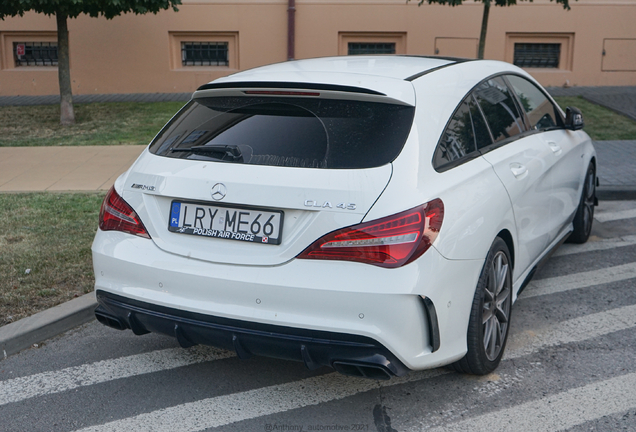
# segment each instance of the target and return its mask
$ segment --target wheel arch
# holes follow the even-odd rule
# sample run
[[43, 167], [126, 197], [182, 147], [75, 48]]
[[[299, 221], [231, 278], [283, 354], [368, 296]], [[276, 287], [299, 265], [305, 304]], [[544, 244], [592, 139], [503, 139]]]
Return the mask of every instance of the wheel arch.
[[512, 236], [512, 235], [508, 229], [502, 229], [497, 235], [497, 237], [500, 237], [506, 244], [510, 253], [511, 264], [513, 269], [515, 268], [515, 255], [514, 242]]

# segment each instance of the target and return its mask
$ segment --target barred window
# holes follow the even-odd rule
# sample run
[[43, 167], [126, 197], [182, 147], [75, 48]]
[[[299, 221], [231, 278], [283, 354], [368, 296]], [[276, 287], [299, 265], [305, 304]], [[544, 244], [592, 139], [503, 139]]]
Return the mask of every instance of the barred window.
[[182, 66], [229, 66], [228, 53], [228, 42], [181, 42], [182, 62]]
[[57, 66], [58, 62], [58, 47], [56, 42], [13, 42], [13, 49], [15, 66]]
[[561, 43], [514, 43], [514, 65], [527, 68], [559, 68], [559, 62], [561, 51]]
[[378, 43], [356, 42], [348, 42], [348, 55], [360, 55], [383, 54], [396, 54], [396, 43]]

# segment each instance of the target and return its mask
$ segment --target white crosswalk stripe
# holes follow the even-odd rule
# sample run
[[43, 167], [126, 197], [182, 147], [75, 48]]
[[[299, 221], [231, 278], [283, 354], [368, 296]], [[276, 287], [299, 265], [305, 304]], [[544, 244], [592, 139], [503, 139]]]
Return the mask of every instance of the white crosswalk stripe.
[[[197, 347], [187, 350], [179, 348], [162, 350], [72, 367], [56, 371], [47, 372], [0, 382], [0, 405], [48, 394], [57, 393], [93, 384], [176, 368], [198, 363], [232, 357], [233, 353], [208, 347]], [[527, 298], [633, 278], [636, 278], [636, 263], [632, 263], [605, 269], [546, 279], [531, 282], [519, 298]]]
[[524, 432], [549, 432], [565, 430], [592, 420], [636, 408], [636, 372], [573, 389], [497, 411], [481, 415], [477, 417], [431, 429], [426, 429], [427, 432], [471, 432], [475, 431]]
[[41, 373], [0, 382], [0, 405], [19, 401], [38, 396], [66, 391], [80, 387], [92, 385], [104, 382], [186, 366], [198, 363], [233, 357], [234, 353], [209, 347], [195, 347], [188, 350], [177, 348], [161, 350], [71, 367], [55, 371]]
[[523, 356], [537, 351], [542, 348], [581, 341], [605, 335], [630, 328], [636, 327], [636, 304], [585, 316], [565, 321], [541, 331], [534, 331], [528, 330], [524, 332], [510, 335], [503, 359], [509, 359]]
[[[379, 383], [370, 380], [347, 377], [335, 373], [279, 385], [205, 399], [103, 424], [81, 429], [82, 432], [99, 432], [128, 430], [156, 432], [180, 430], [193, 432], [299, 408], [337, 400], [375, 389], [379, 386], [390, 386], [428, 379], [446, 373], [443, 369], [408, 374], [402, 378]], [[513, 347], [505, 358], [510, 359], [532, 353], [544, 347], [580, 341], [621, 330], [636, 327], [636, 305], [591, 315], [562, 323], [551, 329], [532, 337], [527, 334], [515, 340], [511, 340]]]
[[594, 219], [602, 223], [619, 220], [627, 219], [636, 218], [636, 209], [629, 209], [625, 210], [611, 212], [607, 212], [599, 213], [595, 214]]
[[607, 250], [629, 246], [636, 245], [636, 235], [632, 235], [619, 238], [605, 239], [598, 241], [590, 241], [582, 245], [572, 244], [563, 244], [552, 256], [562, 256], [583, 253], [587, 252]]
[[523, 299], [551, 294], [603, 284], [610, 283], [636, 278], [636, 263], [630, 263], [621, 265], [585, 272], [531, 281], [518, 298]]

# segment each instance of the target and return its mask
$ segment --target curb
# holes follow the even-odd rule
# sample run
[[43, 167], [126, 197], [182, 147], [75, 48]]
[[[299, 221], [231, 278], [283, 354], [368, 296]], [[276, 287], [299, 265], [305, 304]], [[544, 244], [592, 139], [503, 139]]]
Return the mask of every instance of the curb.
[[91, 292], [87, 294], [7, 325], [0, 327], [0, 360], [40, 342], [58, 335], [75, 327], [95, 319], [94, 312], [97, 305], [95, 293]]
[[599, 200], [607, 201], [618, 200], [636, 200], [636, 186], [599, 186], [596, 190], [596, 195]]

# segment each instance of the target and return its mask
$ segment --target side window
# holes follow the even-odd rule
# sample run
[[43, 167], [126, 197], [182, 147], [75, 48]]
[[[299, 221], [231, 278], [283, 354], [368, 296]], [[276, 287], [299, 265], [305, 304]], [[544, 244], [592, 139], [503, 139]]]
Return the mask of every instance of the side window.
[[471, 117], [471, 110], [466, 99], [460, 106], [451, 120], [442, 136], [435, 153], [433, 163], [435, 168], [441, 167], [450, 163], [461, 159], [476, 150], [475, 141]]
[[542, 130], [562, 126], [562, 121], [557, 109], [538, 87], [524, 78], [512, 75], [507, 78], [518, 97], [524, 110], [528, 117], [531, 129]]
[[479, 85], [473, 93], [483, 112], [495, 143], [499, 142], [517, 135], [525, 131], [525, 127], [513, 97], [504, 81], [500, 78], [494, 78], [486, 81]]
[[487, 125], [474, 97], [471, 95], [469, 99], [469, 103], [472, 121], [473, 121], [473, 126], [477, 147], [479, 149], [483, 148], [493, 143], [492, 138]]

